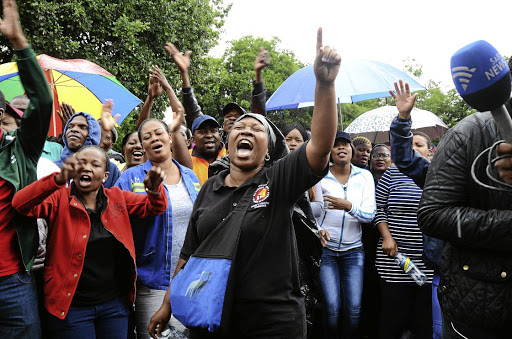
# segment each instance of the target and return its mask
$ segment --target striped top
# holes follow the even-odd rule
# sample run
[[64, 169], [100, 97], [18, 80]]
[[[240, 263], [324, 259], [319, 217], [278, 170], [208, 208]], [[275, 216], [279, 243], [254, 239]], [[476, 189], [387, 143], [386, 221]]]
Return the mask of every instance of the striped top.
[[[416, 265], [421, 270], [428, 276], [428, 283], [432, 283], [433, 270], [427, 269], [422, 259], [423, 243], [423, 236], [417, 224], [417, 213], [422, 191], [411, 179], [400, 172], [395, 166], [391, 166], [383, 175], [379, 181], [376, 190], [376, 195], [377, 213], [374, 220], [374, 226], [381, 222], [387, 222], [391, 234], [397, 243], [398, 251], [408, 256]], [[393, 258], [383, 253], [382, 248], [382, 238], [380, 238], [377, 248], [376, 266], [379, 274], [386, 282], [414, 283], [414, 280], [405, 273], [395, 262]]]

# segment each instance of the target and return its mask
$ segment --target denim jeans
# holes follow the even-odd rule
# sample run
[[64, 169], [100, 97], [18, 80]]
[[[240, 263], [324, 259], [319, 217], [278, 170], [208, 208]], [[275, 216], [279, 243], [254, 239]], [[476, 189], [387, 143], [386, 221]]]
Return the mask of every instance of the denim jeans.
[[22, 272], [0, 277], [0, 338], [41, 338], [41, 333], [37, 302], [37, 295], [35, 279], [33, 275], [24, 271]]
[[[361, 307], [361, 302], [363, 286], [364, 264], [364, 252], [362, 247], [342, 252], [337, 252], [324, 248], [321, 260], [320, 273], [320, 280], [325, 300], [326, 314], [326, 329], [325, 333], [327, 338], [356, 338], [358, 334], [358, 329]], [[339, 328], [341, 323], [341, 332]]]
[[433, 339], [443, 339], [442, 332], [442, 315], [440, 306], [438, 298], [437, 291], [440, 279], [439, 273], [434, 273], [432, 284], [432, 308], [433, 330]]
[[125, 298], [116, 298], [107, 302], [94, 306], [80, 307], [71, 305], [65, 319], [62, 320], [48, 313], [47, 316], [49, 337], [54, 338], [114, 338], [123, 339], [127, 338], [128, 321], [129, 311], [128, 300]]

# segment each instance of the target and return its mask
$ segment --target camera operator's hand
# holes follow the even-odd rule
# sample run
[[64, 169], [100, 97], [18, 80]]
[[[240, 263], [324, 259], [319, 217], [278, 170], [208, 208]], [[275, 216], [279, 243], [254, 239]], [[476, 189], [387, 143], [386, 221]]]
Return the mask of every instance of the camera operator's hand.
[[[512, 184], [512, 157], [508, 157], [498, 160], [495, 164], [495, 166], [498, 171], [500, 177], [504, 182], [508, 184]], [[497, 155], [501, 156], [507, 154], [512, 155], [512, 144], [508, 143], [503, 143], [498, 146], [497, 151]]]

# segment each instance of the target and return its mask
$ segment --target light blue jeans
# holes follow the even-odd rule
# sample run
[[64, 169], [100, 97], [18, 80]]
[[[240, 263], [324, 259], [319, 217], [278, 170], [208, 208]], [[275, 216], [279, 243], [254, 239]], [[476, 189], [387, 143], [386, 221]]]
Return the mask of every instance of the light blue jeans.
[[342, 252], [337, 252], [324, 248], [321, 260], [320, 271], [320, 280], [325, 300], [326, 316], [326, 324], [325, 337], [334, 339], [342, 337], [348, 339], [353, 338], [357, 338], [359, 321], [361, 309], [361, 302], [363, 287], [364, 265], [364, 252], [362, 247]]

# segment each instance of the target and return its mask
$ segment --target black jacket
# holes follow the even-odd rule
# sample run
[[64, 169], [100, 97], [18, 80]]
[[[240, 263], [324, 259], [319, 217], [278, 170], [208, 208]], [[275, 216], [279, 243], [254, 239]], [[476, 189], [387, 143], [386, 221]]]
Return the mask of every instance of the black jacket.
[[[501, 138], [490, 112], [472, 114], [446, 133], [440, 143], [428, 172], [418, 213], [418, 224], [424, 234], [448, 241], [443, 253], [441, 265], [441, 278], [438, 293], [443, 315], [454, 321], [473, 327], [498, 330], [512, 329], [512, 193], [499, 192], [484, 188], [475, 183], [471, 176], [471, 167], [477, 155]], [[486, 184], [491, 184], [485, 173], [487, 162], [487, 156], [475, 166], [477, 177]]]

